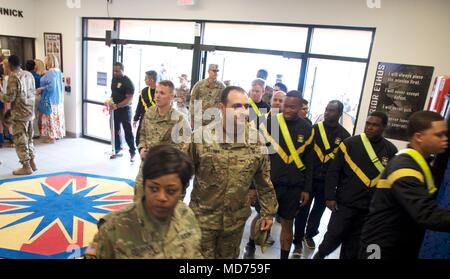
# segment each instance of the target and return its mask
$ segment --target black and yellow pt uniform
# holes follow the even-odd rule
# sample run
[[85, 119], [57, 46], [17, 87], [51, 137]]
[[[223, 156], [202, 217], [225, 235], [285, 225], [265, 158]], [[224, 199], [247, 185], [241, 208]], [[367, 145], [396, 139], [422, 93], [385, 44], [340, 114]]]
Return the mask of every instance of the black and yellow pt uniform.
[[[339, 125], [332, 127], [323, 122], [313, 125], [314, 132], [313, 149], [313, 177], [311, 197], [306, 205], [300, 209], [295, 219], [295, 232], [293, 244], [299, 245], [304, 237], [311, 238], [315, 236], [319, 233], [318, 230], [323, 213], [326, 207], [325, 202], [325, 177], [328, 169], [338, 150], [339, 146], [342, 141], [350, 136], [343, 126]], [[314, 205], [310, 213], [310, 210], [313, 198], [314, 200]]]
[[255, 103], [250, 97], [249, 100], [249, 106], [250, 104], [249, 111], [249, 121], [255, 128], [260, 126], [259, 125], [265, 121], [261, 121], [261, 118], [265, 117], [270, 111], [270, 106], [266, 103], [262, 101], [258, 103]]
[[[311, 192], [312, 180], [313, 141], [314, 135], [314, 131], [306, 120], [299, 118], [292, 120], [286, 120], [281, 113], [268, 117], [264, 125], [260, 125], [260, 129], [268, 142], [267, 142], [271, 164], [270, 176], [276, 192], [279, 205], [278, 214], [281, 218], [288, 220], [293, 220], [299, 208], [300, 196], [301, 192]], [[277, 133], [271, 133], [272, 122], [276, 122], [272, 127], [279, 127]]]
[[[410, 259], [417, 258], [424, 235], [425, 229], [429, 229], [437, 231], [450, 232], [450, 210], [438, 208], [432, 195], [436, 192], [429, 167], [422, 155], [413, 149], [406, 149], [390, 161], [378, 184], [370, 206], [370, 212], [361, 234], [361, 243], [360, 258], [366, 259], [372, 256], [373, 246], [379, 247], [380, 259]], [[422, 161], [422, 166], [418, 163]]]
[[350, 259], [358, 257], [361, 230], [369, 210], [369, 205], [376, 185], [384, 168], [390, 159], [394, 157], [397, 152], [397, 148], [389, 141], [382, 137], [371, 142], [363, 132], [363, 134], [346, 139], [340, 146], [335, 158], [332, 162], [327, 172], [325, 184], [325, 200], [336, 201], [338, 209], [332, 213], [325, 236], [319, 247], [318, 254], [322, 257], [327, 256], [342, 244], [340, 256], [341, 259]]
[[145, 113], [146, 113], [149, 108], [155, 106], [155, 100], [154, 102], [155, 94], [155, 89], [151, 89], [150, 87], [145, 87], [147, 88], [142, 89], [136, 109], [133, 121], [138, 122], [139, 120], [139, 124], [136, 135], [136, 146], [139, 146], [139, 142], [141, 125], [143, 121]]

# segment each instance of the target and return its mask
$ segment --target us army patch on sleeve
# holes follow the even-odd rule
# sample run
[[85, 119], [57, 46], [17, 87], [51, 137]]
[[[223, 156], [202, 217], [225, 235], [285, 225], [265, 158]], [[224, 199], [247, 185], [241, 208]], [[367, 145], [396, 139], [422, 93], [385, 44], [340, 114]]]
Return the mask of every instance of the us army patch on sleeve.
[[91, 242], [89, 246], [86, 249], [85, 254], [88, 255], [92, 256], [96, 256], [96, 252], [97, 244], [96, 242]]

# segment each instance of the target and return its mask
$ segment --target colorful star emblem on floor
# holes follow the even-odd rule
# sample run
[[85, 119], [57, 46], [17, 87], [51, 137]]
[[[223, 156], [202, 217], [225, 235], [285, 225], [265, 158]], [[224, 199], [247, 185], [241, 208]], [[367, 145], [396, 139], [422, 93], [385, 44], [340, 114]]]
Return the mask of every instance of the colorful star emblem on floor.
[[86, 247], [92, 239], [97, 230], [96, 226], [98, 219], [111, 211], [119, 209], [132, 201], [134, 184], [133, 180], [77, 173], [65, 173], [60, 173], [30, 177], [0, 180], [0, 258], [74, 258], [82, 256]]

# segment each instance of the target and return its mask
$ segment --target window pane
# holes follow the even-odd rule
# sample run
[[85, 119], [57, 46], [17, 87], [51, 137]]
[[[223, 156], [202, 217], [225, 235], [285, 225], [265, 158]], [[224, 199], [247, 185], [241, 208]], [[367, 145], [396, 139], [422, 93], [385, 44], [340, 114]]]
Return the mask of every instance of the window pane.
[[114, 26], [114, 22], [115, 21], [111, 20], [110, 20], [89, 19], [87, 24], [87, 37], [98, 38], [105, 38], [106, 34], [106, 30], [113, 30]]
[[34, 40], [34, 39], [23, 38], [24, 52], [23, 61], [34, 60], [34, 55], [33, 57], [35, 47]]
[[88, 41], [87, 44], [87, 72], [86, 76], [87, 80], [87, 93], [86, 95], [88, 100], [103, 102], [111, 96], [110, 89], [112, 76], [113, 48], [106, 46], [104, 42]]
[[195, 22], [180, 22], [158, 21], [136, 20], [122, 20], [120, 23], [120, 38], [122, 39], [167, 42], [180, 43], [194, 43], [195, 35]]
[[313, 32], [311, 50], [312, 53], [319, 54], [343, 56], [363, 58], [368, 58], [372, 36], [372, 31], [366, 31], [331, 29], [325, 29], [315, 28]]
[[107, 140], [111, 140], [110, 117], [107, 113], [103, 111], [103, 106], [95, 104], [85, 103], [87, 108], [86, 113], [87, 124], [86, 131], [86, 135], [97, 138]]
[[218, 79], [223, 81], [227, 81], [231, 85], [237, 85], [242, 87], [246, 90], [249, 90], [251, 86], [251, 82], [256, 78], [256, 74], [259, 69], [266, 69], [268, 73], [267, 85], [272, 86], [276, 83], [277, 75], [282, 75], [282, 81], [288, 88], [288, 90], [295, 90], [298, 88], [299, 74], [301, 67], [301, 59], [290, 59], [272, 55], [245, 53], [218, 51], [208, 53], [207, 58], [207, 65], [212, 64], [218, 64], [220, 68]]
[[365, 63], [341, 61], [318, 59], [310, 59], [307, 68], [307, 77], [304, 98], [310, 102], [310, 118], [314, 124], [323, 119], [323, 113], [329, 101], [334, 100], [340, 100], [344, 105], [344, 114], [341, 120], [341, 124], [352, 134], [359, 105], [360, 95], [362, 91], [362, 87], [366, 65]]
[[204, 44], [249, 48], [276, 50], [285, 51], [304, 52], [305, 50], [308, 29], [299, 27], [272, 26], [260, 25], [237, 24], [205, 23]]
[[146, 71], [153, 70], [157, 72], [159, 80], [171, 80], [177, 88], [179, 85], [178, 75], [184, 74], [191, 75], [192, 67], [192, 62], [193, 50], [182, 50], [172, 47], [138, 45], [125, 45], [123, 53], [124, 72], [132, 81], [135, 87], [135, 93], [133, 97], [133, 116], [139, 100], [140, 91], [147, 86], [144, 81]]

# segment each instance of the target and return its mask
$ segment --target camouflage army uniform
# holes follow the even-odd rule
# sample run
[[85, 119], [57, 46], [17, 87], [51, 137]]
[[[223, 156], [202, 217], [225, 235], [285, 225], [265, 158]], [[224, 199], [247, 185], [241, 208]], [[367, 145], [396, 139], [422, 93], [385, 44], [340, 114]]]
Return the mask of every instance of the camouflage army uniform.
[[94, 239], [86, 251], [85, 258], [92, 259], [128, 259], [132, 258], [151, 259], [192, 259], [201, 258], [200, 247], [201, 232], [196, 219], [192, 211], [187, 205], [180, 201], [177, 205], [171, 218], [168, 222], [164, 223], [150, 216], [145, 209], [144, 200], [140, 201], [118, 211], [110, 213], [104, 217], [99, 222], [99, 230]]
[[28, 164], [30, 160], [34, 158], [33, 131], [34, 108], [35, 102], [35, 84], [34, 79], [31, 73], [18, 69], [18, 70], [11, 72], [8, 82], [6, 94], [0, 96], [0, 101], [4, 102], [11, 103], [11, 118], [15, 148], [20, 161], [23, 165]]
[[[262, 153], [264, 146], [260, 143], [253, 144], [248, 142], [249, 126], [246, 127], [246, 143], [219, 143], [221, 135], [215, 132], [222, 128], [221, 123], [212, 123], [194, 131], [193, 140], [188, 149], [195, 166], [195, 175], [190, 205], [196, 216], [202, 231], [202, 241], [201, 245], [203, 258], [237, 258], [239, 254], [239, 248], [246, 221], [251, 213], [249, 195], [249, 186], [254, 180], [261, 205], [261, 218], [273, 218], [277, 210], [278, 206], [274, 189], [270, 179], [270, 166], [267, 156]], [[202, 135], [202, 143], [195, 143], [196, 138]]]
[[[140, 142], [138, 148], [139, 151], [143, 148], [148, 150], [154, 146], [165, 143], [173, 145], [180, 149], [185, 148], [187, 142], [189, 142], [191, 132], [189, 123], [183, 115], [177, 110], [173, 108], [164, 116], [160, 116], [156, 106], [152, 107], [145, 113], [140, 133]], [[135, 181], [135, 192], [134, 201], [138, 200], [143, 196], [142, 177], [142, 171], [140, 169]], [[172, 138], [172, 128], [175, 128], [183, 126], [187, 128], [187, 134], [182, 136], [184, 137], [176, 139], [182, 142], [176, 143]]]
[[262, 101], [265, 103], [270, 105], [272, 96], [274, 94], [264, 94], [262, 97]]
[[272, 91], [274, 91], [272, 87], [266, 85], [265, 90], [265, 91], [262, 97], [262, 101], [269, 105], [271, 105], [271, 100], [274, 92]]
[[176, 89], [177, 93], [177, 97], [178, 101], [177, 100], [177, 105], [181, 107], [187, 107], [190, 101], [190, 95], [189, 88], [186, 86], [182, 86]]
[[178, 110], [185, 115], [187, 119], [190, 119], [189, 112], [187, 105], [189, 104], [190, 98], [189, 88], [185, 86], [184, 86], [176, 89], [177, 100], [176, 105], [177, 110]]
[[[194, 120], [194, 116], [200, 119], [202, 118], [204, 112], [208, 109], [217, 107], [220, 100], [220, 95], [223, 90], [225, 86], [222, 81], [217, 81], [210, 83], [208, 79], [206, 79], [197, 82], [192, 89], [191, 94], [190, 104], [189, 109], [190, 115]], [[194, 107], [194, 102], [200, 100], [202, 101], [201, 112], [200, 116], [200, 106]], [[201, 125], [207, 125], [212, 121], [210, 120], [203, 120]]]

